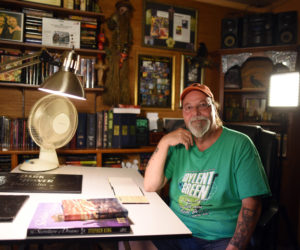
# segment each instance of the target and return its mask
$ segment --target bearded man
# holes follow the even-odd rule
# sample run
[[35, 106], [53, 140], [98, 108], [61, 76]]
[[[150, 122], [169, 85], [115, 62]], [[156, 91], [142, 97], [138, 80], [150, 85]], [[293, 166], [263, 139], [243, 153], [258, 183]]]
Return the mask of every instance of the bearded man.
[[182, 107], [182, 113], [187, 129], [180, 128], [163, 136], [148, 163], [145, 174], [144, 187], [146, 191], [158, 191], [170, 181], [169, 195], [171, 208], [175, 213], [192, 232], [193, 236], [189, 238], [175, 239], [165, 239], [154, 241], [158, 249], [216, 249], [220, 250], [245, 249], [249, 242], [261, 212], [261, 196], [270, 195], [270, 190], [264, 170], [258, 152], [249, 137], [239, 132], [226, 128], [220, 119], [212, 92], [206, 85], [195, 83], [184, 89], [181, 95]]

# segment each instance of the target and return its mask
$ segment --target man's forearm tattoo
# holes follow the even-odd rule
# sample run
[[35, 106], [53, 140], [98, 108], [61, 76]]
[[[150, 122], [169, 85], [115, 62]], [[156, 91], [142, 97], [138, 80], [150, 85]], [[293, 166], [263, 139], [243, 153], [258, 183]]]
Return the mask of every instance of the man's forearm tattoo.
[[234, 245], [235, 246], [239, 249], [243, 249], [246, 247], [245, 244], [245, 243], [248, 238], [250, 233], [251, 233], [254, 226], [253, 223], [255, 222], [256, 214], [257, 211], [253, 209], [246, 208], [242, 208], [242, 220], [237, 221], [237, 225], [235, 233], [230, 242], [230, 244]]

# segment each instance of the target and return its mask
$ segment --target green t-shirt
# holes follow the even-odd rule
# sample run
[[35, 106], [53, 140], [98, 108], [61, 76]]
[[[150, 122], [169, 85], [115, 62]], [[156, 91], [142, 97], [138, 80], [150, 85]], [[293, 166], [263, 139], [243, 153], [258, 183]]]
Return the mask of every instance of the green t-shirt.
[[241, 206], [241, 200], [247, 197], [270, 194], [270, 190], [265, 172], [256, 149], [251, 140], [245, 135], [224, 127], [222, 133], [216, 142], [206, 150], [201, 153], [195, 145], [186, 150], [184, 146], [180, 144], [169, 149], [165, 169], [165, 175], [170, 181], [170, 207], [192, 232], [194, 236], [209, 240], [214, 240], [227, 237], [232, 237], [235, 230], [238, 216]]

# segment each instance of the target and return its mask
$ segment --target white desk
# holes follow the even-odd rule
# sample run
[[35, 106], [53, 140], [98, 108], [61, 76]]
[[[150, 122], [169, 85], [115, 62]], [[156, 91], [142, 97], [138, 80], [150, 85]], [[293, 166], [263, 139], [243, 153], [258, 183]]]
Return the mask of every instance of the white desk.
[[[190, 236], [191, 232], [179, 219], [173, 212], [155, 192], [144, 192], [150, 204], [132, 204], [124, 205], [128, 210], [130, 219], [133, 223], [131, 227], [132, 232], [128, 234], [107, 234], [87, 235], [55, 236], [46, 236], [26, 238], [26, 231], [38, 203], [42, 202], [61, 201], [62, 199], [79, 198], [105, 198], [114, 197], [113, 192], [108, 182], [108, 177], [129, 177], [135, 180], [138, 186], [143, 189], [143, 178], [138, 171], [131, 169], [92, 167], [64, 166], [46, 173], [65, 174], [79, 174], [83, 175], [82, 194], [34, 193], [30, 193], [30, 197], [21, 209], [12, 223], [0, 223], [0, 241], [10, 241], [32, 239], [52, 239], [91, 238], [117, 238], [118, 240], [127, 239], [141, 239], [146, 238], [150, 239], [159, 236]], [[16, 167], [13, 172], [20, 172]], [[17, 193], [0, 193], [1, 194], [19, 194]]]

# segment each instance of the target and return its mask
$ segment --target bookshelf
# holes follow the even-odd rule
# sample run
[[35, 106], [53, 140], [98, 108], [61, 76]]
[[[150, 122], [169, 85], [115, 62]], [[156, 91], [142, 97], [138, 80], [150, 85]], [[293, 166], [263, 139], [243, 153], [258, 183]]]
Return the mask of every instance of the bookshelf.
[[[298, 47], [297, 45], [286, 45], [284, 46], [275, 46], [253, 47], [246, 48], [224, 49], [217, 51], [215, 55], [219, 57], [220, 61], [220, 76], [219, 83], [220, 81], [219, 98], [220, 108], [223, 119], [226, 123], [235, 124], [251, 124], [260, 125], [267, 128], [273, 128], [270, 130], [280, 130], [281, 123], [276, 117], [276, 113], [270, 118], [260, 117], [258, 118], [247, 115], [247, 99], [260, 101], [261, 100], [267, 101], [268, 84], [265, 86], [243, 86], [232, 88], [234, 87], [226, 87], [225, 78], [225, 74], [234, 64], [232, 63], [240, 62], [242, 67], [249, 58], [270, 58], [274, 64], [283, 62], [290, 66], [290, 70], [294, 70], [296, 62]], [[248, 74], [254, 74], [255, 67], [250, 69]], [[264, 70], [268, 70], [265, 67]], [[254, 77], [260, 77], [260, 75]], [[251, 108], [254, 105], [250, 105]]]
[[[10, 118], [27, 118], [31, 108], [38, 99], [45, 95], [37, 90], [38, 86], [30, 85], [24, 82], [17, 83], [7, 82], [0, 82], [0, 116], [6, 116]], [[91, 18], [96, 18], [99, 24], [103, 23], [104, 17], [103, 13], [87, 11], [75, 10], [24, 1], [14, 0], [0, 0], [0, 9], [11, 11], [15, 10], [16, 11], [21, 12], [23, 8], [32, 8], [46, 11], [50, 11], [54, 13], [54, 18], [64, 18], [69, 16], [67, 15], [74, 15]], [[59, 158], [72, 154], [79, 155], [85, 155], [90, 154], [95, 155], [97, 164], [97, 166], [102, 166], [103, 156], [107, 154], [129, 154], [152, 153], [156, 147], [150, 146], [137, 148], [126, 148], [118, 149], [114, 148], [104, 149], [100, 148], [90, 149], [58, 149], [57, 152]], [[46, 46], [39, 44], [23, 42], [0, 40], [0, 50], [15, 51], [23, 53], [29, 51], [38, 51], [45, 47], [49, 53], [57, 53], [59, 54], [66, 50], [66, 48], [54, 46]], [[85, 112], [94, 113], [97, 111], [98, 97], [101, 96], [104, 90], [101, 88], [85, 88], [87, 101], [83, 102], [71, 100], [75, 105], [79, 113], [80, 112]], [[31, 156], [33, 155], [37, 157], [39, 153], [39, 149], [31, 150], [26, 150], [11, 149], [0, 151], [0, 158], [6, 158], [10, 163], [9, 170], [14, 168], [21, 163], [20, 156]], [[99, 54], [104, 54], [105, 50], [79, 48], [74, 50], [81, 56], [92, 57], [96, 56]], [[3, 170], [1, 165], [0, 171]]]

